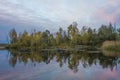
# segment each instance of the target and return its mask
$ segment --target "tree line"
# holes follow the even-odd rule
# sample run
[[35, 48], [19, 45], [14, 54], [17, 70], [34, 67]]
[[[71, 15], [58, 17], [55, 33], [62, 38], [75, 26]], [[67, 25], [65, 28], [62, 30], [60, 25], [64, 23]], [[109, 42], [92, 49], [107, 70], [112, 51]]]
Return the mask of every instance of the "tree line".
[[89, 27], [84, 26], [80, 29], [78, 29], [77, 24], [75, 21], [74, 23], [68, 26], [67, 30], [64, 30], [64, 29], [60, 27], [58, 31], [54, 34], [52, 33], [48, 30], [42, 31], [44, 32], [33, 30], [33, 32], [31, 33], [27, 33], [29, 32], [25, 31], [22, 33], [17, 33], [15, 29], [10, 30], [9, 34], [9, 38], [10, 44], [12, 47], [35, 47], [39, 48], [39, 47], [43, 48], [46, 47], [63, 46], [67, 46], [84, 45], [88, 45], [92, 46], [101, 45], [104, 41], [109, 40], [111, 41], [120, 40], [120, 28], [116, 28], [116, 26], [114, 26], [110, 23], [109, 25], [102, 25], [97, 29], [93, 29]]

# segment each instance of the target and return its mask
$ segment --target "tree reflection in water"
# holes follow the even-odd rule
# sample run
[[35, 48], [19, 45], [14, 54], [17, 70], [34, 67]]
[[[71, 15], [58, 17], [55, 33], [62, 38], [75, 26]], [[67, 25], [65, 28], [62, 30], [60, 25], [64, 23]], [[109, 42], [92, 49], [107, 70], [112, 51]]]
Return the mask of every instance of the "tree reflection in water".
[[58, 64], [59, 62], [59, 66], [61, 67], [66, 63], [68, 64], [68, 68], [74, 71], [75, 72], [79, 71], [78, 70], [78, 67], [81, 63], [84, 68], [92, 67], [90, 66], [95, 65], [99, 64], [99, 65], [103, 67], [101, 68], [110, 68], [112, 70], [119, 62], [120, 64], [120, 61], [118, 57], [112, 56], [114, 57], [110, 56], [106, 56], [101, 53], [95, 53], [81, 52], [69, 51], [59, 52], [55, 51], [57, 52], [52, 51], [38, 52], [23, 53], [11, 50], [10, 51], [10, 55], [9, 62], [12, 67], [15, 67], [16, 65], [16, 63], [21, 63], [22, 61], [25, 65], [26, 64], [30, 61], [35, 65], [39, 63], [43, 62], [47, 64], [48, 64], [53, 60], [55, 60]]

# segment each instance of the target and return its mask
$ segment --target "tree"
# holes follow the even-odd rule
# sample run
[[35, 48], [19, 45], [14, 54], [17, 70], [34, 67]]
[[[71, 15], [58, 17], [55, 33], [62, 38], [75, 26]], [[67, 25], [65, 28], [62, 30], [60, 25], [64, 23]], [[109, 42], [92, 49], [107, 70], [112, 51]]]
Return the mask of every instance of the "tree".
[[59, 32], [57, 32], [56, 35], [56, 44], [59, 45], [60, 45], [60, 41], [61, 37]]
[[89, 40], [88, 44], [94, 46], [97, 42], [97, 37], [96, 30], [95, 29], [91, 29], [90, 26], [87, 31], [89, 37], [88, 41]]
[[22, 38], [21, 38], [23, 46], [30, 46], [30, 38], [27, 31], [24, 31], [22, 35]]
[[106, 40], [116, 40], [116, 28], [112, 26], [111, 22], [107, 27], [107, 25], [103, 25], [98, 29], [99, 43], [101, 43], [105, 41]]
[[84, 25], [81, 30], [81, 34], [80, 41], [81, 39], [81, 44], [86, 45], [89, 43], [89, 35], [87, 31], [87, 29]]
[[9, 33], [10, 41], [12, 44], [17, 43], [17, 33], [15, 29], [12, 29]]
[[117, 29], [119, 36], [120, 34], [120, 28]]
[[66, 31], [63, 31], [63, 43], [67, 43], [68, 44], [69, 43], [69, 39], [66, 33]]
[[119, 40], [120, 42], [120, 28], [118, 28], [117, 31], [118, 32], [117, 36], [117, 40]]
[[68, 36], [69, 40], [71, 40], [71, 36], [72, 26], [71, 24], [68, 28]]
[[89, 40], [89, 36], [88, 33], [83, 33], [81, 36], [81, 40], [83, 45], [88, 45]]
[[64, 42], [63, 41], [63, 30], [60, 26], [59, 30], [60, 38], [60, 43]]
[[77, 27], [77, 23], [74, 22], [74, 23], [69, 26], [68, 29], [68, 37], [70, 41], [70, 44], [77, 44], [78, 40], [78, 37], [79, 31]]
[[49, 46], [50, 44], [50, 46], [54, 46], [55, 44], [55, 40], [53, 34], [50, 34], [49, 38], [50, 40]]

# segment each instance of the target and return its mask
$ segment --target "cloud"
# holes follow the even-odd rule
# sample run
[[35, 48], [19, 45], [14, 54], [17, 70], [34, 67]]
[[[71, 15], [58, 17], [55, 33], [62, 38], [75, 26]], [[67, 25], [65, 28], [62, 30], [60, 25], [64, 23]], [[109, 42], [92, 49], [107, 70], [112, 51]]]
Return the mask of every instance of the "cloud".
[[106, 5], [105, 5], [97, 10], [96, 15], [96, 16], [99, 20], [98, 19], [99, 22], [108, 23], [108, 22], [117, 23], [119, 21], [120, 17], [120, 3], [119, 5], [120, 1], [118, 0], [109, 0]]
[[47, 0], [10, 0], [0, 0], [0, 21], [3, 21], [7, 23], [14, 23], [19, 24], [17, 23], [28, 25], [38, 26], [41, 25], [45, 27], [43, 28], [53, 28], [48, 26], [57, 26], [56, 30], [60, 25], [65, 26], [65, 27], [62, 28], [66, 28], [66, 24], [67, 25], [71, 24], [73, 21], [77, 21], [78, 23], [79, 24], [83, 26], [84, 25], [92, 26], [93, 25], [97, 27], [103, 23], [114, 22], [112, 23], [119, 22], [120, 20], [119, 21], [120, 13], [120, 1], [118, 0], [102, 0], [98, 1], [94, 0], [89, 1], [87, 0], [51, 0], [53, 1]]
[[[61, 27], [65, 29], [67, 29], [68, 25], [75, 21], [78, 23], [78, 28], [81, 28], [81, 26], [87, 26], [97, 28], [101, 26], [101, 24], [107, 24], [110, 22], [115, 23], [119, 23], [120, 21], [120, 0], [80, 0], [40, 0], [0, 0], [0, 28], [7, 34], [10, 28], [16, 28], [18, 32], [25, 30], [31, 31], [30, 30], [35, 28], [36, 29], [42, 31], [46, 29], [48, 29], [53, 32], [53, 33], [57, 31], [59, 27]], [[5, 27], [4, 29], [2, 28]], [[5, 29], [6, 28], [8, 29]]]
[[6, 22], [8, 24], [9, 23], [22, 24], [27, 25], [25, 24], [30, 25], [36, 26], [41, 25], [45, 25], [45, 23], [48, 28], [47, 24], [48, 25], [53, 23], [52, 20], [51, 20], [47, 18], [42, 16], [44, 15], [40, 14], [39, 15], [34, 11], [33, 10], [26, 7], [23, 6], [25, 5], [19, 4], [15, 4], [11, 2], [8, 2], [7, 0], [5, 1], [1, 1], [0, 6], [0, 21]]

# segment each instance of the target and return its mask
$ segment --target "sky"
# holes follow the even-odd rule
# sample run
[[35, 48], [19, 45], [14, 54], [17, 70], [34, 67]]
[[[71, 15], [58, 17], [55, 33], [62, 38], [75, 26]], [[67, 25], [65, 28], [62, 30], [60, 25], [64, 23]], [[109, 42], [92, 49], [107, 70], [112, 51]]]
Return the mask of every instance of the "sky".
[[101, 24], [107, 24], [111, 22], [111, 23], [116, 24], [119, 26], [120, 20], [120, 0], [0, 0], [0, 42], [4, 42], [8, 33], [10, 29], [14, 28], [19, 32], [26, 30], [30, 32], [34, 28], [39, 31], [44, 31], [42, 30], [48, 29], [53, 32], [57, 31], [58, 28], [61, 27], [65, 29], [73, 22], [77, 22], [78, 24], [78, 28], [82, 27], [83, 26], [88, 26], [93, 28], [97, 28], [100, 27]]

